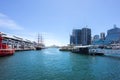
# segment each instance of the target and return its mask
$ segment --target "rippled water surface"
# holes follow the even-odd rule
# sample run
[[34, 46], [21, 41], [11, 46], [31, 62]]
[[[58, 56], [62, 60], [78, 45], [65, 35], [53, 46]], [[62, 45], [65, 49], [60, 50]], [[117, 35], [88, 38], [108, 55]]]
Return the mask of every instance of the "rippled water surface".
[[48, 48], [50, 49], [46, 49], [39, 51], [26, 51], [16, 52], [13, 56], [1, 57], [0, 58], [0, 80], [120, 80], [120, 57], [101, 56], [90, 56], [86, 55], [74, 54], [70, 52], [61, 52], [56, 48]]

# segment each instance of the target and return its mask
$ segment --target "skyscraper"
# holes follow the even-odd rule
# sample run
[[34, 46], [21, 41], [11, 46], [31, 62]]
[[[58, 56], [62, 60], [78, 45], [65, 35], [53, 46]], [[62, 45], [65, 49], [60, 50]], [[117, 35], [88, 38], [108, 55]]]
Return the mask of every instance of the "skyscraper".
[[73, 29], [72, 34], [70, 37], [70, 44], [75, 45], [87, 45], [91, 44], [91, 29], [87, 28], [82, 28], [82, 30], [80, 29]]
[[77, 45], [81, 45], [81, 29], [73, 29], [72, 34], [70, 37], [70, 44]]
[[72, 35], [70, 35], [70, 45], [74, 45], [75, 43], [74, 36]]
[[91, 44], [91, 29], [87, 28], [82, 28], [81, 34], [83, 35], [81, 35], [82, 45], [87, 45]]

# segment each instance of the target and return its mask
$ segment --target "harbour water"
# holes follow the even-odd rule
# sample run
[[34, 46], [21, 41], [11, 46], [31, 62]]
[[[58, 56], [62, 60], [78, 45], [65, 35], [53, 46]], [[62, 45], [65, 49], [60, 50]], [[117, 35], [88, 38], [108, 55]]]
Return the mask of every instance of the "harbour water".
[[16, 52], [13, 56], [1, 57], [0, 58], [0, 80], [120, 80], [120, 57], [102, 56], [92, 56], [86, 55], [74, 54], [70, 52], [61, 52], [56, 48], [47, 48], [49, 49], [44, 49], [40, 51], [26, 51]]

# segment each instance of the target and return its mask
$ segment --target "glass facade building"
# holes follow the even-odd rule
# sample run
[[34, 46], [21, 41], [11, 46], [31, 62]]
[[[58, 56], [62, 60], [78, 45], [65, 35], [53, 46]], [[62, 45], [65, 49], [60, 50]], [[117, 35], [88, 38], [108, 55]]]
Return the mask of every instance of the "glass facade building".
[[70, 44], [75, 45], [80, 45], [81, 43], [81, 29], [73, 29], [72, 34], [70, 37]]
[[82, 39], [81, 37], [82, 45], [90, 45], [91, 43], [91, 29], [87, 28], [82, 28], [81, 34], [83, 35], [81, 35]]
[[107, 31], [107, 33], [106, 38], [104, 33], [100, 34], [101, 38], [99, 40], [95, 41], [94, 40], [92, 44], [95, 45], [107, 45], [115, 43], [120, 43], [120, 28], [116, 27], [116, 25], [113, 26], [115, 27]]
[[80, 45], [87, 45], [91, 44], [91, 29], [87, 28], [83, 28], [81, 29], [73, 29], [72, 34], [70, 37], [70, 44], [73, 45], [77, 45], [75, 46]]
[[107, 44], [115, 42], [120, 42], [120, 28], [114, 27], [114, 28], [107, 31], [107, 35], [105, 41], [106, 45]]

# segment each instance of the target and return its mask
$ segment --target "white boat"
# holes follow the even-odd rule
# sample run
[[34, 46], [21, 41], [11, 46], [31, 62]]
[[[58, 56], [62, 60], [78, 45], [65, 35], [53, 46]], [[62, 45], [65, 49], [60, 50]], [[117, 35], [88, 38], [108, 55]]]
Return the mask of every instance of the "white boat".
[[98, 54], [101, 53], [99, 54], [103, 53], [105, 55], [111, 55], [116, 56], [120, 56], [120, 44], [112, 44], [108, 46], [101, 46], [103, 47], [97, 46], [93, 46], [89, 49], [89, 53], [96, 53]]

